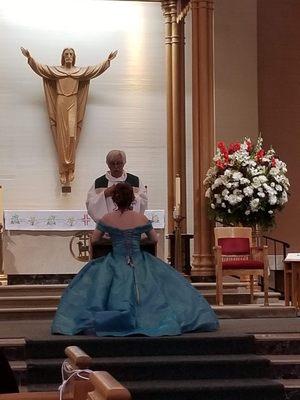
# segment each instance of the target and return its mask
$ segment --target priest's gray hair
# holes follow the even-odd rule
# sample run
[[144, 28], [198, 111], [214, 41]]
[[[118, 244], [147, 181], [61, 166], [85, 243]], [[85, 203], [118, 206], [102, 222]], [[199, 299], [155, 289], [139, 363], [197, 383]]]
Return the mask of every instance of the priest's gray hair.
[[106, 162], [107, 164], [111, 163], [114, 159], [120, 156], [121, 156], [122, 159], [124, 164], [126, 163], [126, 156], [124, 151], [118, 150], [112, 150], [107, 154], [106, 158]]

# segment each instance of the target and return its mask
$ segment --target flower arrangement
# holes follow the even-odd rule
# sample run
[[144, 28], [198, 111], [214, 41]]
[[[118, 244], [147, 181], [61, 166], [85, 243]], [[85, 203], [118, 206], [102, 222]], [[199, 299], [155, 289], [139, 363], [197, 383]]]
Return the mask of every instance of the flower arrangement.
[[263, 140], [259, 136], [255, 145], [249, 138], [245, 138], [242, 143], [239, 142], [231, 143], [227, 148], [223, 141], [217, 144], [217, 151], [213, 159], [213, 166], [208, 170], [204, 183], [206, 190], [205, 196], [208, 198], [209, 214], [211, 218], [225, 225], [235, 225], [240, 224], [244, 226], [253, 226], [258, 225], [265, 229], [272, 227], [275, 222], [275, 211], [282, 209], [284, 205], [288, 200], [288, 196], [290, 184], [286, 175], [287, 169], [285, 163], [278, 159], [272, 147], [266, 151], [263, 148]]

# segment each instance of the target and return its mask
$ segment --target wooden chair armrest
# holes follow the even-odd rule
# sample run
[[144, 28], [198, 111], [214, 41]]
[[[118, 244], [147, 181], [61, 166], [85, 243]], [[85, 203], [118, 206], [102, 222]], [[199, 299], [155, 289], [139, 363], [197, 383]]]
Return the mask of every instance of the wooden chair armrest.
[[252, 259], [258, 260], [262, 260], [266, 257], [268, 256], [268, 246], [264, 245], [262, 246], [251, 246], [250, 249], [250, 254]]
[[267, 244], [262, 246], [251, 246], [250, 251], [251, 259], [263, 262], [265, 266], [269, 267], [268, 248]]
[[214, 257], [215, 267], [215, 271], [217, 274], [217, 270], [222, 267], [222, 250], [221, 246], [216, 245], [218, 246], [213, 246]]
[[65, 349], [65, 353], [68, 358], [69, 362], [74, 369], [85, 369], [89, 368], [92, 362], [92, 358], [88, 355], [82, 350], [79, 347], [75, 346], [70, 346]]
[[88, 394], [88, 399], [91, 400], [131, 400], [130, 392], [107, 372], [105, 371], [95, 371], [90, 376], [91, 382], [96, 390]]
[[213, 247], [213, 251], [220, 252], [221, 252], [221, 246], [217, 245], [216, 245], [214, 246]]
[[267, 251], [268, 247], [267, 245], [257, 246], [252, 245], [250, 248], [251, 249], [256, 249], [262, 251], [266, 249]]

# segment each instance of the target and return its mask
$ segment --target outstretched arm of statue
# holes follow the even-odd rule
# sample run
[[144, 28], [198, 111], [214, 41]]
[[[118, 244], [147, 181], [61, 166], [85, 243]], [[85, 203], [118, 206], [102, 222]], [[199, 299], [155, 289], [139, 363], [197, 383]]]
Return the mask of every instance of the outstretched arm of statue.
[[118, 50], [115, 51], [110, 53], [108, 57], [108, 60], [111, 61], [117, 56]]
[[118, 51], [115, 51], [110, 53], [107, 59], [103, 62], [96, 65], [83, 68], [80, 70], [84, 71], [80, 77], [81, 80], [89, 80], [97, 77], [103, 73], [104, 72], [110, 67], [110, 61], [112, 61], [117, 55]]
[[22, 53], [27, 59], [31, 58], [30, 52], [26, 49], [22, 47], [20, 47]]
[[35, 73], [44, 78], [53, 79], [54, 77], [54, 75], [51, 69], [51, 67], [49, 67], [46, 65], [39, 64], [38, 62], [33, 59], [29, 51], [26, 49], [22, 47], [20, 48], [22, 53], [27, 59], [30, 66]]

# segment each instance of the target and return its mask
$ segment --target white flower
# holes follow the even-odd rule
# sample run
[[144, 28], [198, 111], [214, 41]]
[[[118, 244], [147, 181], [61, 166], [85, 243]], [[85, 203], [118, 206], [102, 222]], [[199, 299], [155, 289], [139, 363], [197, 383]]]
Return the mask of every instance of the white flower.
[[256, 176], [259, 175], [259, 172], [257, 168], [250, 168], [249, 171], [252, 176]]
[[244, 177], [240, 179], [240, 182], [242, 185], [247, 184], [247, 186], [250, 182], [250, 180], [246, 178], [245, 179]]
[[234, 172], [232, 175], [232, 179], [236, 181], [238, 181], [243, 177], [242, 173], [238, 172]]
[[208, 188], [205, 193], [205, 197], [208, 197], [209, 198], [211, 193], [211, 189], [209, 188]]
[[268, 181], [268, 180], [265, 175], [261, 175], [258, 177], [261, 183], [264, 183]]
[[265, 193], [261, 191], [260, 190], [257, 194], [257, 196], [261, 197], [259, 198], [264, 198], [265, 197]]
[[224, 189], [221, 194], [222, 194], [223, 197], [227, 196], [229, 193], [228, 189]]
[[283, 204], [287, 202], [288, 200], [287, 192], [285, 191], [283, 191], [282, 194], [281, 200], [281, 204]]
[[242, 197], [234, 194], [230, 194], [228, 197], [228, 202], [231, 204], [229, 205], [234, 205], [242, 201]]
[[243, 193], [246, 195], [244, 196], [251, 197], [254, 191], [252, 187], [250, 186], [248, 186], [243, 189]]
[[222, 184], [222, 180], [219, 176], [218, 178], [216, 178], [213, 185], [212, 186], [213, 189], [218, 187]]
[[278, 168], [274, 167], [272, 167], [269, 172], [270, 175], [275, 177], [275, 179], [277, 175], [278, 176], [280, 172]]
[[275, 205], [277, 202], [277, 197], [275, 195], [271, 195], [270, 197], [269, 195], [269, 204], [271, 205]]
[[249, 160], [249, 166], [256, 167], [254, 166], [258, 166], [257, 165], [256, 161], [252, 160]]
[[212, 202], [210, 205], [212, 209], [215, 209], [215, 206]]
[[254, 188], [257, 188], [261, 186], [261, 183], [259, 177], [257, 177], [257, 176], [253, 178], [252, 185]]
[[250, 201], [250, 206], [252, 211], [257, 211], [257, 210], [259, 203], [259, 199], [257, 198], [254, 199]]

